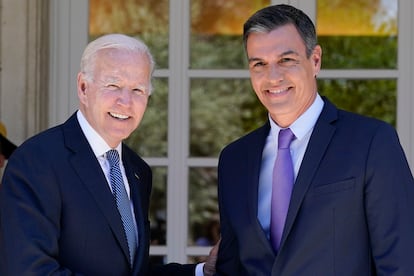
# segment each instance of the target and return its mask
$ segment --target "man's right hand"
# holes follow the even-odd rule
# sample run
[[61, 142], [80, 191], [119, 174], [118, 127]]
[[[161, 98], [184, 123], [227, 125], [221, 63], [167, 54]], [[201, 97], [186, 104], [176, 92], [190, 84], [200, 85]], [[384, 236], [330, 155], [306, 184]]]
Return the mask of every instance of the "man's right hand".
[[209, 255], [204, 265], [203, 270], [204, 276], [212, 276], [214, 275], [216, 270], [215, 266], [216, 266], [217, 257], [220, 241], [221, 240], [219, 240], [210, 251]]

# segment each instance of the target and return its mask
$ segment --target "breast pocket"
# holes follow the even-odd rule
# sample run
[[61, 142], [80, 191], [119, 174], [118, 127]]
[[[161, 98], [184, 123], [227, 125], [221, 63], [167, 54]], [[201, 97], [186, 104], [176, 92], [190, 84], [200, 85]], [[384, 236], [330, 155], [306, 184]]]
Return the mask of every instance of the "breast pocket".
[[336, 194], [340, 193], [347, 192], [354, 190], [356, 181], [355, 178], [354, 178], [343, 180], [341, 181], [324, 184], [317, 185], [313, 187], [310, 194], [315, 197], [320, 196]]

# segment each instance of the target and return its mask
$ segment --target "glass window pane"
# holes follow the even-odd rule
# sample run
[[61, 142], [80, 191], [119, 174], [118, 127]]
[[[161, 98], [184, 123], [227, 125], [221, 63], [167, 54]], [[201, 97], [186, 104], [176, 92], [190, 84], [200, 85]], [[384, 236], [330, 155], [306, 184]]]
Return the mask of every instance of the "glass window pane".
[[199, 168], [190, 168], [189, 173], [189, 245], [210, 246], [216, 244], [219, 238], [219, 221], [217, 195], [217, 168], [207, 168], [201, 167]]
[[145, 42], [149, 47], [154, 56], [158, 68], [168, 68], [168, 52], [169, 0], [159, 0], [155, 1], [151, 0], [89, 0], [89, 37], [91, 41], [98, 36], [109, 33], [123, 33], [133, 36], [137, 36]]
[[239, 0], [226, 1], [218, 0], [191, 0], [191, 25], [190, 58], [190, 67], [194, 69], [214, 69], [225, 68], [230, 69], [246, 67], [246, 60], [242, 40], [242, 31], [244, 22], [252, 13], [261, 8], [270, 4], [270, 0], [249, 0], [251, 1]]
[[167, 168], [163, 167], [152, 167], [153, 175], [153, 184], [151, 197], [150, 202], [150, 208], [149, 217], [151, 225], [151, 245], [166, 245], [166, 232], [167, 228], [166, 221], [166, 204], [167, 192], [166, 188], [167, 176]]
[[246, 79], [194, 79], [191, 81], [190, 110], [190, 155], [200, 157], [218, 157], [219, 153], [224, 146], [233, 140], [243, 135], [247, 132], [257, 127], [265, 122], [267, 113], [258, 100], [250, 85], [250, 80]]
[[153, 81], [153, 92], [149, 99], [148, 105], [144, 117], [139, 126], [130, 136], [125, 142], [141, 156], [148, 157], [160, 157], [167, 156], [167, 128], [168, 122], [167, 118], [168, 114], [168, 80], [164, 78], [155, 78]]
[[319, 43], [323, 49], [323, 63], [322, 65], [324, 69], [372, 68], [379, 69], [392, 69], [397, 68], [398, 12], [398, 1], [394, 0], [317, 0], [317, 30]]
[[321, 94], [327, 96], [329, 100], [336, 104], [339, 107], [346, 110], [373, 117], [383, 120], [395, 126], [396, 124], [396, 110], [397, 84], [396, 80], [349, 80], [339, 79], [329, 80], [318, 80], [318, 88]]

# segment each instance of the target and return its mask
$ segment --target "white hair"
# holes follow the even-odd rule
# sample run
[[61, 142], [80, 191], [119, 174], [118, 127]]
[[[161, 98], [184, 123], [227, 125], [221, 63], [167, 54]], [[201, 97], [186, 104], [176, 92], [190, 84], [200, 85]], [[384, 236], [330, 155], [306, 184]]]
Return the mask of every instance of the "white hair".
[[149, 49], [146, 44], [139, 39], [122, 34], [108, 34], [100, 37], [94, 40], [88, 44], [83, 53], [81, 59], [80, 67], [80, 71], [84, 74], [86, 79], [91, 80], [93, 75], [94, 67], [96, 63], [96, 57], [98, 52], [105, 49], [110, 49], [127, 50], [141, 54], [145, 54], [148, 58], [150, 63], [150, 68], [151, 76], [155, 67], [155, 63], [152, 55]]

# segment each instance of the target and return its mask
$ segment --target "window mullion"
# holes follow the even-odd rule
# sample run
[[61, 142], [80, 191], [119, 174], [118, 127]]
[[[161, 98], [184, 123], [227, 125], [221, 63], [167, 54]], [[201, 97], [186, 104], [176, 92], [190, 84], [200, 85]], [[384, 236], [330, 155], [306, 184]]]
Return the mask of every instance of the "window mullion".
[[188, 129], [189, 115], [188, 98], [189, 100], [189, 83], [187, 70], [188, 66], [189, 22], [189, 0], [175, 0], [170, 2], [170, 20], [169, 24], [170, 28], [169, 41], [169, 68], [170, 72], [169, 85], [169, 95], [168, 100], [169, 104], [168, 123], [168, 158], [169, 162], [168, 171], [167, 196], [167, 258], [168, 262], [173, 262], [187, 263], [186, 251], [188, 226], [188, 173], [187, 164], [189, 133]]

